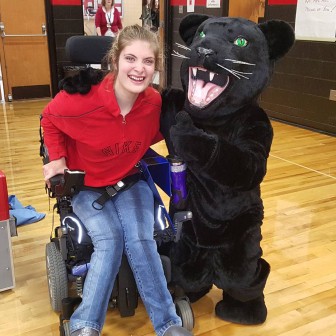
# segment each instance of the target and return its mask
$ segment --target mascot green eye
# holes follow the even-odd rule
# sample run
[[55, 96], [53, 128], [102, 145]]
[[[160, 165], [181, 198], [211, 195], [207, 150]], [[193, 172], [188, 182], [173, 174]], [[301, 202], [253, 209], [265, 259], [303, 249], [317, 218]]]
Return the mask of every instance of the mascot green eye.
[[239, 47], [246, 47], [248, 43], [248, 42], [245, 38], [241, 37], [238, 37], [234, 42], [234, 44], [238, 46]]
[[202, 32], [200, 32], [199, 36], [202, 38], [206, 37], [205, 36], [205, 34], [202, 30]]

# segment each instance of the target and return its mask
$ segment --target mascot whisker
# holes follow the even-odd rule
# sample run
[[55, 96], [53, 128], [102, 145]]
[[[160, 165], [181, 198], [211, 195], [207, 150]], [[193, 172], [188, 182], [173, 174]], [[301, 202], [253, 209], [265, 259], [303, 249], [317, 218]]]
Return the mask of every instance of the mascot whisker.
[[172, 55], [171, 53], [172, 56], [180, 58], [189, 59], [189, 57], [187, 57], [174, 50], [173, 53]]

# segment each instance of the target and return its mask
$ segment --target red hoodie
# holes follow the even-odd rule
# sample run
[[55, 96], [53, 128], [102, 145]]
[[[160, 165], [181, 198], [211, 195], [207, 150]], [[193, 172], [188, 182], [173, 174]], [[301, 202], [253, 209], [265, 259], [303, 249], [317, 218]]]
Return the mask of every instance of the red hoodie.
[[161, 95], [151, 87], [140, 93], [131, 110], [125, 117], [122, 116], [113, 90], [113, 76], [108, 74], [101, 83], [92, 87], [91, 91], [87, 95], [73, 94], [68, 94], [64, 91], [59, 92], [55, 97], [46, 107], [43, 112], [42, 125], [44, 133], [44, 140], [48, 150], [50, 161], [65, 157], [69, 169], [80, 169], [86, 171], [85, 185], [89, 186], [98, 187], [115, 184], [126, 176], [134, 172], [134, 167], [151, 145], [158, 141], [162, 140], [162, 136], [159, 132], [159, 122], [161, 107]]

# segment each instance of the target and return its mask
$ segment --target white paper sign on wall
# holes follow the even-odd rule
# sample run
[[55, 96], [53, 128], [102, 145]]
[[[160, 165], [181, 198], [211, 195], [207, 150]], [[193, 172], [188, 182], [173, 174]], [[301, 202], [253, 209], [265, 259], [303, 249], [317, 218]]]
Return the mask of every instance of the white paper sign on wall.
[[297, 4], [295, 26], [295, 36], [297, 40], [305, 40], [326, 41], [335, 42], [336, 28], [336, 0], [298, 0]]

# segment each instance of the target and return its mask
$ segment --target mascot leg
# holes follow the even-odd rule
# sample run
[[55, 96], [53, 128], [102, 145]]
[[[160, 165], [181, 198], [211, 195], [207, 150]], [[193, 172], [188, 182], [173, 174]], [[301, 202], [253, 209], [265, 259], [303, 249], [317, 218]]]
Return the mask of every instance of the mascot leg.
[[208, 258], [211, 257], [210, 250], [198, 247], [196, 245], [192, 240], [185, 235], [182, 235], [181, 239], [176, 243], [171, 246], [170, 257], [172, 264], [172, 281], [179, 289], [180, 287], [192, 303], [196, 301], [208, 293], [212, 287], [213, 283], [213, 275], [214, 273]]
[[261, 259], [259, 264], [260, 268], [258, 272], [256, 282], [248, 288], [243, 288], [229, 289], [223, 292], [223, 300], [217, 303], [215, 310], [217, 316], [223, 320], [246, 325], [256, 325], [265, 322], [267, 315], [267, 309], [265, 304], [263, 292], [270, 269], [268, 264], [265, 260]]
[[251, 325], [260, 324], [266, 320], [267, 314], [263, 291], [270, 271], [270, 266], [265, 260], [261, 258], [262, 250], [260, 246], [261, 236], [260, 223], [254, 226], [247, 228], [240, 232], [236, 239], [232, 238], [229, 248], [222, 248], [217, 250], [214, 255], [213, 262], [214, 269], [216, 269], [216, 278], [215, 285], [223, 290], [223, 300], [217, 303], [216, 308], [216, 315], [221, 319], [235, 323]]
[[217, 303], [215, 310], [217, 316], [223, 320], [228, 321], [239, 324], [248, 325], [254, 325], [261, 324], [266, 321], [267, 313], [267, 309], [264, 301], [264, 297], [262, 296], [252, 300], [245, 302], [240, 301], [235, 299], [229, 295], [224, 294], [223, 300]]

